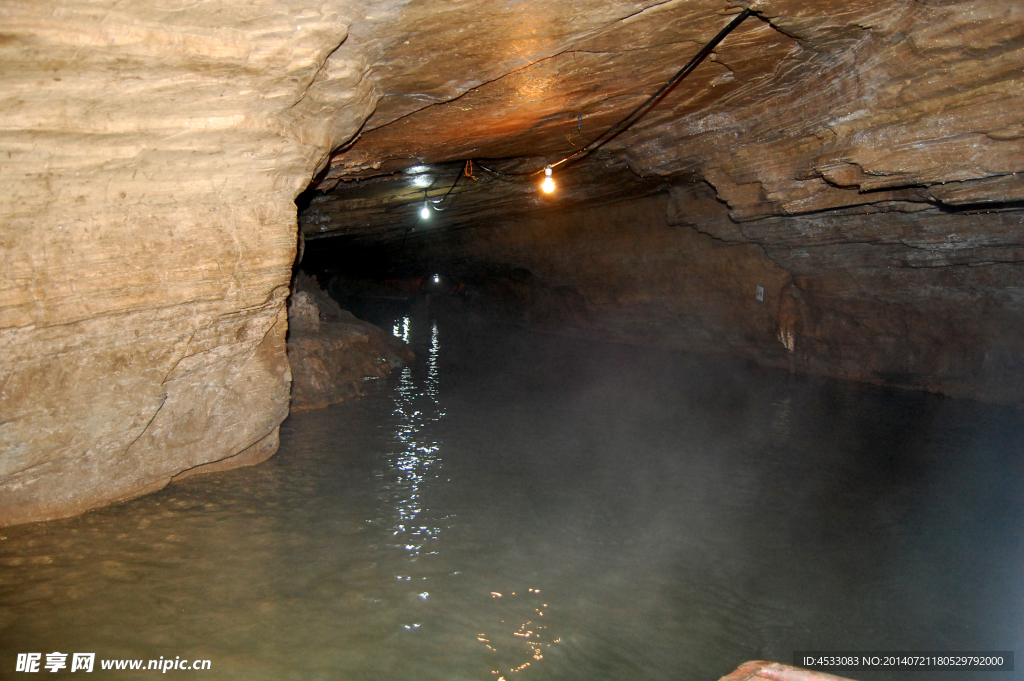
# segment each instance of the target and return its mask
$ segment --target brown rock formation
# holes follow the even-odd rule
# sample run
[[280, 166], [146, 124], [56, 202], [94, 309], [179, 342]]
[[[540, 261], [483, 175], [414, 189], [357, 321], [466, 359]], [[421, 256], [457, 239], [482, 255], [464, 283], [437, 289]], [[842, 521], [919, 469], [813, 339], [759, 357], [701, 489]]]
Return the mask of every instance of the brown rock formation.
[[722, 677], [719, 681], [851, 681], [845, 678], [826, 673], [818, 672], [773, 662], [759, 661], [748, 661], [739, 666], [736, 670], [726, 676]]
[[[287, 287], [295, 249], [295, 198], [314, 176], [320, 189], [301, 218], [304, 234], [387, 242], [418, 229], [414, 213], [426, 194], [440, 198], [468, 158], [489, 158], [503, 170], [532, 170], [576, 150], [652, 92], [740, 9], [707, 0], [631, 0], [556, 2], [291, 0], [163, 0], [137, 4], [45, 1], [8, 4], [0, 10], [0, 179], [0, 249], [0, 524], [60, 516], [157, 488], [186, 470], [220, 461], [240, 462], [267, 455], [287, 409], [289, 372], [285, 351]], [[480, 234], [478, 257], [489, 262], [536, 262], [536, 276], [551, 289], [578, 280], [607, 315], [624, 314], [656, 337], [664, 297], [698, 296], [672, 310], [716, 309], [671, 328], [694, 343], [723, 343], [767, 356], [782, 349], [794, 368], [1016, 401], [1022, 367], [1020, 330], [1021, 213], [1024, 129], [1021, 101], [1024, 23], [1021, 4], [989, 0], [805, 2], [766, 0], [749, 3], [756, 12], [645, 119], [584, 162], [558, 170], [559, 195], [540, 199], [532, 184], [478, 173], [455, 191], [456, 202], [431, 229], [503, 224], [526, 212], [656, 194], [672, 186], [674, 232], [643, 203], [633, 233], [605, 229], [587, 258], [599, 264], [601, 249], [633, 244], [634, 262], [651, 264], [651, 276], [596, 283], [592, 270], [566, 271], [515, 243]], [[721, 284], [713, 292], [658, 269], [662, 250], [694, 276]], [[766, 278], [767, 305], [747, 311], [750, 279]], [[709, 273], [686, 253], [707, 252]], [[647, 229], [657, 248], [631, 241]]]
[[184, 470], [258, 449], [275, 449], [277, 426], [287, 413], [289, 370], [285, 354], [286, 312], [284, 306], [295, 248], [295, 198], [330, 148], [356, 130], [373, 107], [358, 59], [337, 50], [352, 19], [347, 3], [255, 2], [163, 0], [138, 4], [39, 2], [7, 4], [0, 12], [0, 138], [3, 150], [0, 312], [0, 524], [56, 517], [157, 489]]
[[[624, 181], [614, 171], [625, 164], [643, 177], [703, 179], [712, 184], [737, 221], [899, 201], [928, 206], [992, 205], [1023, 200], [1024, 128], [1020, 98], [1024, 8], [1018, 4], [976, 0], [941, 2], [861, 0], [841, 5], [769, 0], [749, 4], [759, 15], [746, 21], [679, 87], [637, 125], [602, 149], [590, 163], [564, 170], [560, 201], [591, 200]], [[373, 116], [357, 143], [334, 157], [321, 189], [334, 188], [340, 178], [379, 176], [413, 165], [465, 158], [531, 157], [531, 169], [570, 154], [636, 105], [728, 21], [718, 3], [695, 1], [645, 4], [611, 22], [621, 3], [604, 3], [605, 12], [581, 18], [574, 7], [517, 5], [525, 19], [513, 27], [501, 11], [443, 28], [428, 23], [439, 42], [429, 44], [431, 74], [418, 69], [418, 87], [430, 104], [418, 107], [406, 96], [401, 116]], [[423, 200], [421, 174], [392, 176], [393, 188], [346, 206], [346, 220], [309, 220], [308, 234], [344, 233], [367, 222], [360, 214], [375, 213], [377, 227], [392, 218], [374, 207]], [[518, 67], [499, 77], [484, 78], [461, 97], [434, 103], [470, 63], [486, 75], [497, 66], [474, 51], [486, 31], [492, 41], [522, 55]], [[521, 210], [524, 201], [543, 207], [535, 192], [517, 193], [503, 182], [484, 189], [487, 199], [476, 202], [449, 221], [479, 221]], [[452, 173], [433, 173], [434, 187], [443, 191]], [[449, 38], [466, 51], [438, 54]], [[344, 186], [333, 200], [344, 201], [352, 187]], [[399, 50], [395, 64], [409, 57]]]
[[[371, 126], [352, 147], [335, 156], [321, 188], [299, 220], [308, 238], [338, 234], [352, 243], [372, 244], [408, 236], [434, 261], [469, 259], [501, 270], [510, 266], [529, 270], [543, 288], [574, 287], [586, 298], [594, 331], [630, 340], [736, 352], [801, 371], [1024, 404], [1024, 310], [1019, 293], [1024, 282], [1023, 106], [1022, 7], [989, 1], [808, 3], [782, 0], [750, 3], [759, 16], [744, 23], [680, 86], [639, 123], [583, 162], [557, 171], [558, 198], [543, 198], [534, 185], [477, 172], [478, 183], [463, 179], [441, 220], [455, 235], [414, 218], [425, 193], [437, 200], [450, 188], [462, 164], [421, 166], [391, 176], [384, 171], [454, 158], [519, 156], [516, 162], [486, 161], [506, 171], [533, 169], [566, 156], [636, 104], [729, 19], [712, 3], [686, 2], [652, 5], [596, 33], [572, 34], [572, 22], [543, 26], [520, 70], [482, 83], [462, 97]], [[669, 189], [668, 223], [650, 201], [560, 215], [554, 209], [635, 198]], [[756, 279], [764, 279], [765, 302], [754, 306]]]
[[[688, 187], [667, 199], [663, 196], [514, 219], [486, 229], [459, 230], [446, 237], [420, 237], [415, 248], [435, 259], [490, 263], [497, 272], [511, 263], [537, 280], [527, 292], [489, 289], [491, 309], [510, 308], [505, 316], [600, 338], [677, 347], [704, 352], [726, 352], [794, 371], [940, 392], [998, 402], [1024, 404], [1024, 304], [1014, 292], [1024, 287], [1020, 213], [951, 216], [942, 212], [853, 214], [839, 213], [732, 223], [724, 206], [712, 199], [698, 200], [707, 190]], [[950, 231], [969, 229], [972, 218], [983, 238], [950, 241]], [[552, 302], [552, 292], [560, 289], [572, 292]], [[680, 214], [680, 193], [688, 199]], [[565, 319], [551, 319], [565, 309]]]
[[405, 344], [378, 327], [361, 320], [341, 308], [321, 290], [316, 281], [303, 273], [299, 273], [294, 284], [294, 290], [289, 305], [289, 321], [288, 356], [292, 370], [291, 411], [302, 411], [326, 406], [361, 393], [365, 379], [385, 378], [393, 368], [401, 367], [414, 355]]

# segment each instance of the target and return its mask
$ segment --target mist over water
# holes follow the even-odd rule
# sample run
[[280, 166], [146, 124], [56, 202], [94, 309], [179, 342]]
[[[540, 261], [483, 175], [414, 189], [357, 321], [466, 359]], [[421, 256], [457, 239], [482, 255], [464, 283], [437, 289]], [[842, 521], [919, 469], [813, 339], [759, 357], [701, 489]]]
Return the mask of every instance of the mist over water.
[[[67, 520], [0, 530], [0, 678], [12, 677], [17, 652], [96, 652], [98, 658], [210, 658], [212, 672], [168, 672], [170, 676], [270, 679], [649, 679], [714, 681], [749, 658], [791, 662], [794, 650], [1015, 650], [1024, 642], [1024, 416], [1008, 408], [837, 382], [800, 379], [726, 360], [547, 336], [488, 324], [404, 317], [387, 326], [414, 344], [418, 359], [386, 380], [368, 382], [366, 396], [286, 420], [279, 454], [261, 466], [191, 479], [153, 495]], [[1014, 672], [857, 672], [863, 681], [913, 678], [1004, 681]]]

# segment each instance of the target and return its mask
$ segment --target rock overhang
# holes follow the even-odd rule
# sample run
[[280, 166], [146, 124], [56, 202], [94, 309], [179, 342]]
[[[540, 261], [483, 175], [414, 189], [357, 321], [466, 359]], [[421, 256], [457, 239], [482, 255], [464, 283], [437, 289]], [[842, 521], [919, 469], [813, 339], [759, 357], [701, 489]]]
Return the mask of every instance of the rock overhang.
[[[468, 159], [486, 160], [505, 171], [536, 169], [577, 149], [641, 101], [744, 6], [757, 12], [645, 119], [583, 162], [558, 171], [557, 200], [544, 200], [531, 182], [505, 182], [476, 170], [477, 181], [464, 176], [430, 234], [672, 190], [666, 220], [717, 240], [763, 251], [770, 260], [751, 269], [793, 278], [789, 304], [777, 321], [793, 336], [804, 367], [827, 372], [831, 362], [853, 377], [912, 375], [927, 387], [983, 396], [977, 380], [998, 384], [1004, 402], [1019, 398], [1008, 386], [1019, 363], [1021, 208], [1024, 131], [1020, 104], [1023, 10], [1017, 3], [859, 0], [841, 5], [786, 0], [732, 4], [695, 0], [387, 2], [166, 1], [141, 5], [40, 2], [4, 8], [2, 149], [3, 273], [0, 295], [0, 439], [4, 444], [0, 523], [55, 517], [157, 488], [186, 469], [240, 456], [248, 462], [272, 453], [287, 400], [284, 300], [296, 247], [294, 198], [313, 181], [300, 221], [303, 233], [385, 241], [406, 233], [423, 197], [440, 198]], [[830, 334], [829, 324], [884, 341], [893, 349], [880, 365]], [[945, 355], [931, 342], [904, 353], [900, 342], [916, 325], [933, 333], [932, 318], [949, 327], [935, 339], [958, 338]]]
[[[396, 14], [391, 22], [408, 21], [409, 41], [377, 41], [385, 66], [380, 73], [405, 75], [385, 81], [377, 109], [354, 140], [333, 154], [328, 168], [313, 185], [338, 208], [339, 223], [305, 230], [311, 236], [346, 233], [345, 216], [351, 214], [353, 232], [364, 232], [374, 212], [387, 233], [394, 231], [394, 211], [424, 199], [400, 180], [409, 166], [440, 165], [437, 175], [453, 177], [444, 164], [486, 159], [504, 169], [538, 168], [576, 152], [646, 97], [745, 6], [757, 13], [732, 33], [693, 73], [637, 124], [571, 170], [559, 193], [566, 205], [619, 196], [614, 189], [628, 183], [621, 170], [633, 175], [637, 186], [623, 193], [701, 180], [712, 184], [735, 222], [901, 202], [926, 207], [1014, 203], [1024, 198], [1019, 100], [1020, 8], [988, 2], [924, 3], [863, 1], [841, 5], [785, 2], [721, 3], [710, 2], [602, 3], [598, 12], [588, 3], [505, 3], [487, 9], [466, 2], [432, 14], [422, 4], [412, 15]], [[464, 194], [477, 190], [488, 198], [451, 212], [449, 223], [461, 224], [552, 207], [527, 188], [469, 182]], [[367, 180], [396, 188], [392, 196], [378, 190], [378, 205], [347, 206], [345, 198], [358, 196]]]

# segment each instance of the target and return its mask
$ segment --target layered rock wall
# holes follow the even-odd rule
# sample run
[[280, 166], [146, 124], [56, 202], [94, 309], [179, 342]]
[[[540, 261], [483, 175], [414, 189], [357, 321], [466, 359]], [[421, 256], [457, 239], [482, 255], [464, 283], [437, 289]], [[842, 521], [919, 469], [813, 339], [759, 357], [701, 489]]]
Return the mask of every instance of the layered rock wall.
[[[1024, 118], [1021, 89], [1024, 78], [1024, 5], [986, 0], [860, 0], [840, 4], [761, 0], [750, 5], [781, 37], [777, 52], [753, 51], [737, 39], [720, 48], [715, 61], [729, 70], [728, 92], [706, 92], [676, 111], [656, 112], [624, 150], [637, 173], [666, 175], [696, 173], [713, 185], [737, 221], [904, 201], [953, 207], [994, 205], [1024, 201]], [[760, 74], [766, 59], [775, 64], [771, 75]]]
[[[534, 321], [559, 311], [553, 293], [574, 287], [583, 293], [594, 328], [612, 336], [703, 349], [728, 349], [791, 369], [1018, 403], [1024, 394], [1021, 267], [1024, 262], [1024, 5], [990, 0], [853, 0], [841, 4], [800, 0], [755, 0], [746, 4], [754, 13], [640, 120], [584, 160], [557, 165], [642, 102], [739, 10], [697, 0], [649, 5], [588, 35], [564, 36], [576, 6], [560, 5], [560, 22], [537, 21], [535, 59], [444, 104], [431, 105], [376, 127], [334, 160], [323, 186], [379, 168], [406, 168], [410, 146], [420, 162], [472, 157], [528, 156], [496, 167], [507, 172], [532, 171], [554, 162], [558, 191], [546, 197], [516, 176], [480, 176], [439, 219], [460, 233], [449, 238], [413, 221], [424, 177], [424, 194], [443, 202], [453, 173], [420, 167], [384, 191], [375, 177], [360, 192], [341, 185], [311, 204], [303, 222], [310, 237], [337, 234], [356, 241], [373, 239], [369, 225], [392, 222], [391, 240], [421, 232], [419, 242], [442, 241], [430, 257], [457, 263], [464, 257], [499, 274], [493, 293], [534, 310]], [[650, 202], [587, 211], [578, 206], [657, 190], [673, 184], [667, 218]], [[530, 271], [538, 286], [505, 277], [510, 268]], [[765, 303], [754, 306], [755, 279], [764, 279]], [[429, 92], [449, 78], [443, 72], [422, 87]], [[524, 206], [542, 213], [519, 219]]]
[[289, 368], [285, 354], [286, 300], [296, 237], [294, 200], [335, 144], [354, 133], [373, 108], [358, 56], [337, 48], [346, 38], [353, 2], [159, 0], [151, 3], [89, 2], [9, 2], [0, 9], [0, 324], [0, 525], [56, 517], [159, 488], [181, 471], [224, 459], [248, 463], [274, 453], [278, 425], [288, 412]]
[[698, 184], [676, 188], [670, 195], [566, 212], [548, 212], [490, 228], [463, 230], [433, 247], [434, 258], [490, 264], [497, 272], [512, 266], [527, 269], [546, 289], [573, 288], [585, 302], [585, 314], [564, 322], [562, 328], [601, 338], [677, 347], [704, 352], [727, 352], [789, 370], [934, 391], [1005, 403], [1024, 403], [1024, 211], [958, 214], [941, 211], [853, 213], [838, 212], [734, 223], [709, 186]]
[[[735, 350], [782, 363], [785, 354], [775, 337], [778, 319], [772, 303], [790, 280], [788, 273], [766, 256], [762, 249], [752, 244], [728, 245], [691, 229], [670, 226], [666, 220], [668, 199], [661, 196], [572, 211], [544, 213], [511, 221], [496, 227], [462, 231], [438, 249], [439, 257], [488, 264], [498, 273], [512, 265], [529, 271], [540, 286], [552, 292], [573, 290], [584, 303], [583, 313], [560, 321], [551, 317], [551, 295], [515, 296], [528, 307], [534, 303], [545, 309], [525, 310], [518, 316], [529, 323], [538, 319], [548, 328], [568, 327], [597, 338], [684, 347], [699, 351]], [[770, 293], [766, 303], [756, 300], [756, 286], [761, 285]]]
[[[351, 177], [369, 177], [360, 224], [367, 236], [390, 219], [393, 237], [411, 232], [422, 196], [447, 194], [449, 177], [407, 173], [397, 189], [381, 190], [376, 175], [421, 164], [485, 157], [519, 157], [509, 170], [565, 157], [647, 97], [737, 11], [707, 0], [581, 0], [571, 3], [408, 0], [157, 0], [138, 2], [6, 2], [0, 12], [0, 524], [54, 517], [158, 488], [187, 469], [255, 461], [272, 453], [288, 399], [284, 304], [295, 247], [295, 197], [312, 179], [343, 193]], [[575, 169], [560, 168], [560, 191], [584, 201], [630, 193], [613, 187], [625, 172], [655, 179], [646, 191], [701, 180], [673, 192], [673, 210], [658, 201], [564, 214], [546, 213], [451, 237], [468, 257], [531, 270], [550, 291], [577, 287], [602, 329], [617, 337], [659, 338], [693, 348], [728, 348], [799, 369], [1012, 401], [1020, 396], [1020, 208], [1024, 157], [1022, 5], [984, 0], [856, 0], [846, 3], [756, 0], [752, 17], [651, 113]], [[470, 226], [553, 205], [497, 179], [444, 215], [449, 225]], [[353, 203], [336, 202], [342, 215], [311, 215], [310, 235], [345, 234], [354, 226]]]

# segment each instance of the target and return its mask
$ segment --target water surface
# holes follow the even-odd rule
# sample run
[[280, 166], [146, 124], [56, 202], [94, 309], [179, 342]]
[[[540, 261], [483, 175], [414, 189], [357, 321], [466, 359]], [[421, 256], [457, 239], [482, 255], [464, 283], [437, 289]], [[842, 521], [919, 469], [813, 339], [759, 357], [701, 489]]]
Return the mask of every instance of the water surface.
[[[546, 336], [478, 323], [440, 322], [423, 317], [398, 320], [393, 330], [417, 346], [418, 361], [384, 381], [368, 382], [366, 396], [286, 420], [279, 454], [261, 466], [187, 480], [149, 496], [75, 518], [0, 530], [0, 678], [12, 677], [16, 652], [96, 652], [98, 658], [210, 658], [212, 671], [167, 672], [172, 676], [210, 676], [235, 679], [654, 680], [713, 681], [747, 659], [791, 660], [793, 650], [1021, 650], [1024, 595], [1024, 418], [1013, 410], [934, 396], [786, 376], [723, 360]], [[863, 681], [913, 678], [1004, 681], [1011, 673], [864, 672]], [[97, 678], [149, 678], [154, 672], [97, 672]]]

